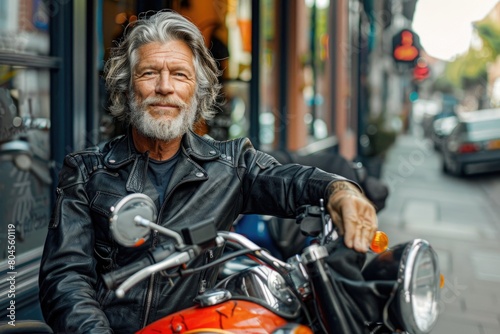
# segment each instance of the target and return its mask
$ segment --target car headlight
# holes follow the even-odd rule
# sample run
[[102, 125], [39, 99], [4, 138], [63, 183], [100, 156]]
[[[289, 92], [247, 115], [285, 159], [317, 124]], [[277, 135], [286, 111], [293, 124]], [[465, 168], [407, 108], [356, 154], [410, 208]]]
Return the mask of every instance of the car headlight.
[[440, 276], [437, 255], [426, 240], [417, 239], [407, 245], [400, 262], [400, 273], [398, 280], [400, 283], [397, 293], [396, 303], [399, 307], [398, 320], [405, 330], [414, 334], [429, 333], [435, 324], [437, 319], [438, 314], [437, 303], [438, 305], [440, 286]]

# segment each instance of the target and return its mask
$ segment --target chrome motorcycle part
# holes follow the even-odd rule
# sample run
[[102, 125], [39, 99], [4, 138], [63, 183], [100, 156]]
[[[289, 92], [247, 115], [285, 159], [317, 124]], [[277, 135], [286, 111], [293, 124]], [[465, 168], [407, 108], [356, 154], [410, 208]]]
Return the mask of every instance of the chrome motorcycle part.
[[183, 247], [184, 243], [182, 238], [180, 234], [174, 231], [154, 223], [154, 222], [148, 219], [143, 218], [141, 215], [138, 215], [134, 217], [134, 222], [139, 226], [145, 227], [149, 230], [155, 230], [162, 234], [170, 237], [176, 240], [176, 244], [181, 247]]
[[289, 263], [293, 269], [289, 273], [290, 278], [291, 278], [294, 285], [296, 291], [302, 296], [303, 300], [306, 300], [312, 293], [308, 274], [302, 262], [300, 255], [297, 254], [286, 261]]
[[318, 260], [324, 258], [328, 256], [328, 250], [323, 246], [321, 246], [317, 244], [313, 244], [306, 248], [305, 248], [302, 254], [302, 258], [305, 265], [306, 264], [317, 261]]
[[399, 296], [400, 315], [405, 328], [408, 332], [418, 334], [429, 333], [437, 321], [438, 313], [437, 305], [439, 298], [439, 294], [440, 278], [438, 260], [435, 252], [427, 241], [421, 239], [417, 239], [407, 246], [407, 252], [400, 265], [401, 271], [400, 279], [403, 280], [398, 292]]
[[300, 310], [300, 304], [298, 300], [292, 292], [283, 278], [275, 271], [265, 266], [256, 266], [248, 269], [240, 273], [227, 278], [216, 285], [216, 288], [226, 289], [230, 291], [234, 299], [247, 299], [263, 306], [288, 318], [296, 316]]
[[197, 303], [202, 307], [211, 306], [216, 305], [231, 299], [232, 295], [231, 295], [230, 291], [229, 291], [225, 289], [211, 289], [200, 295], [199, 295], [193, 300]]
[[123, 298], [128, 290], [136, 284], [142, 280], [157, 272], [181, 265], [187, 262], [195, 257], [199, 252], [193, 250], [190, 250], [178, 253], [177, 253], [157, 263], [147, 267], [137, 272], [126, 280], [117, 288], [116, 293], [117, 298]]
[[[411, 242], [397, 245], [377, 255], [363, 269], [363, 277], [368, 282], [373, 282], [379, 291], [384, 291], [389, 288], [387, 292], [391, 296], [386, 303], [383, 322], [393, 330], [404, 330], [413, 334], [422, 334], [429, 333], [437, 320], [438, 315], [437, 304], [439, 299], [440, 275], [437, 255], [426, 240], [416, 239]], [[391, 283], [389, 287], [385, 282]]]
[[224, 238], [225, 240], [234, 242], [250, 250], [255, 251], [259, 251], [261, 255], [269, 261], [273, 263], [274, 266], [283, 268], [287, 270], [292, 269], [289, 264], [275, 257], [271, 254], [264, 250], [259, 246], [252, 242], [252, 241], [241, 235], [233, 232], [219, 231], [218, 234], [219, 236]]
[[151, 221], [156, 221], [157, 213], [156, 207], [151, 198], [143, 194], [135, 193], [126, 196], [117, 203], [117, 205], [112, 208], [112, 215], [110, 219], [110, 229], [114, 238], [121, 246], [132, 247], [138, 246], [145, 242], [149, 237], [150, 228], [136, 223], [136, 217], [140, 217], [144, 220]]

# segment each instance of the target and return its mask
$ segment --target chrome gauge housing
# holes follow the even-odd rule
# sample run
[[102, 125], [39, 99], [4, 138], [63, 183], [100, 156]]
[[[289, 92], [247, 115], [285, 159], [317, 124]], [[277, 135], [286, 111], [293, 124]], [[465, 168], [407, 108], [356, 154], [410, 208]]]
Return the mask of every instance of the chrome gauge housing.
[[438, 308], [440, 285], [440, 275], [437, 255], [428, 242], [421, 239], [416, 239], [412, 243], [408, 243], [404, 251], [399, 267], [399, 275], [398, 280], [399, 284], [395, 301], [398, 306], [398, 320], [407, 332], [415, 334], [420, 334], [429, 333], [436, 323], [438, 315]]
[[227, 290], [231, 293], [231, 299], [238, 299], [249, 300], [259, 304], [265, 307], [279, 315], [286, 318], [296, 318], [300, 313], [300, 303], [283, 278], [275, 271], [265, 266], [256, 266], [231, 276], [219, 282], [215, 288]]

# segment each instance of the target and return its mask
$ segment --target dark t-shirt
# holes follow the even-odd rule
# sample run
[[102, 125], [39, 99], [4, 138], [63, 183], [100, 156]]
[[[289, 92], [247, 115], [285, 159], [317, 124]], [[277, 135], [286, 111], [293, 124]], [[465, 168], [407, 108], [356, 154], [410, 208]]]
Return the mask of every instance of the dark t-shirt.
[[176, 163], [177, 163], [179, 155], [178, 151], [173, 157], [168, 160], [164, 161], [159, 161], [151, 159], [149, 160], [148, 169], [148, 176], [150, 180], [155, 187], [158, 192], [159, 196], [159, 200], [160, 204], [163, 203], [165, 196], [165, 192], [172, 175]]

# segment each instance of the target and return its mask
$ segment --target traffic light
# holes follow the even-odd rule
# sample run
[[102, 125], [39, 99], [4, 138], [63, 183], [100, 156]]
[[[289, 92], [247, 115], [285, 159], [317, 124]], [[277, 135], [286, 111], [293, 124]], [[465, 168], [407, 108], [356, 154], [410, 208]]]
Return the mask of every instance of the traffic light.
[[420, 48], [419, 38], [417, 34], [412, 31], [408, 29], [403, 29], [393, 37], [393, 57], [396, 62], [408, 63], [410, 64], [414, 62], [420, 55]]
[[428, 66], [427, 61], [423, 58], [418, 58], [418, 59], [415, 66], [413, 70], [413, 77], [415, 81], [422, 81], [428, 78], [430, 74], [430, 69]]

